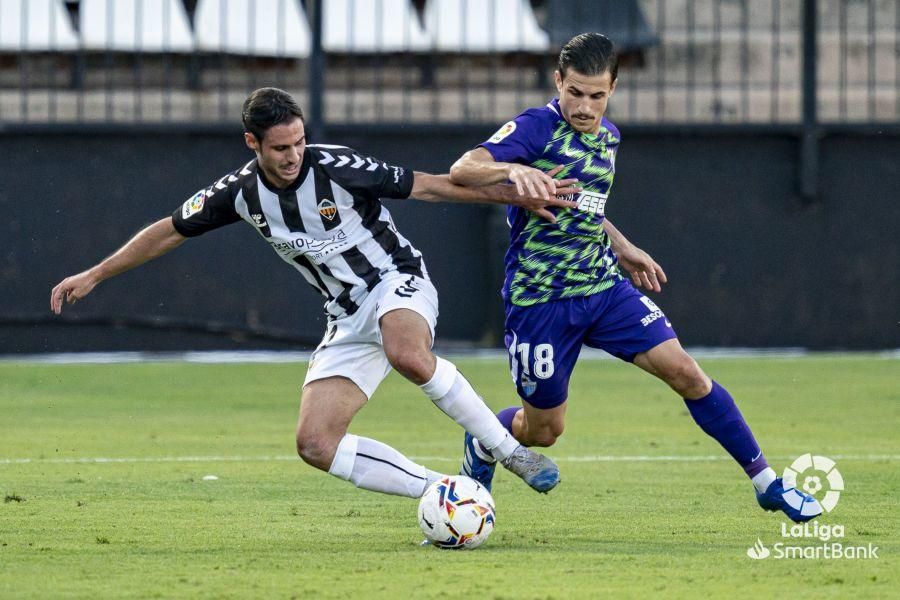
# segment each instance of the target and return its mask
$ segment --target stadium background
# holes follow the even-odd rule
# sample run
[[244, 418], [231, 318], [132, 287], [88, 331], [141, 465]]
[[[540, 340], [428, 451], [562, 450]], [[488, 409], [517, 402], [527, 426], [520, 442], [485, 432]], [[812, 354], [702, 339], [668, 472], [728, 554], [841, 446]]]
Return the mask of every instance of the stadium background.
[[[900, 230], [900, 3], [880, 0], [670, 0], [608, 1], [312, 0], [0, 0], [0, 207], [4, 215], [0, 286], [0, 352], [9, 354], [53, 351], [302, 348], [316, 344], [323, 328], [320, 299], [246, 227], [226, 228], [189, 243], [167, 257], [109, 281], [86, 301], [53, 318], [47, 307], [51, 285], [115, 250], [125, 238], [251, 157], [240, 139], [239, 105], [250, 90], [267, 84], [282, 87], [298, 96], [306, 112], [311, 141], [345, 144], [390, 161], [433, 172], [446, 172], [453, 160], [521, 110], [552, 98], [552, 57], [569, 37], [586, 29], [607, 33], [622, 49], [619, 87], [607, 114], [622, 129], [623, 143], [608, 214], [625, 233], [662, 263], [671, 281], [658, 300], [689, 345], [867, 350], [899, 347]], [[392, 201], [388, 205], [403, 233], [423, 252], [442, 299], [439, 341], [496, 348], [503, 337], [499, 289], [506, 232], [502, 209]]]

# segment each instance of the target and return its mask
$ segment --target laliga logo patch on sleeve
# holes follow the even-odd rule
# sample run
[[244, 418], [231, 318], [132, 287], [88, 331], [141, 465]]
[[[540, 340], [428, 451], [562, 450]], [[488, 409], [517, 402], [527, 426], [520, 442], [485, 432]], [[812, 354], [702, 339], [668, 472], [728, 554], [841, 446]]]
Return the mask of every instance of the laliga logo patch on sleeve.
[[509, 121], [500, 128], [489, 140], [489, 142], [494, 143], [498, 143], [515, 131], [516, 127], [516, 123], [513, 121]]
[[205, 191], [200, 191], [184, 203], [182, 210], [182, 217], [186, 220], [203, 209], [206, 197], [205, 195]]

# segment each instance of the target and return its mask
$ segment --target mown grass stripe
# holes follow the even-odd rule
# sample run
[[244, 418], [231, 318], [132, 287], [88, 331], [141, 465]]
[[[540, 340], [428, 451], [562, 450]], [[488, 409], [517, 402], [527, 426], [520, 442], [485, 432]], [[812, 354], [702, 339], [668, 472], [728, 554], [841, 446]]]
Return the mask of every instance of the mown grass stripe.
[[[300, 460], [296, 455], [260, 456], [172, 456], [150, 457], [83, 457], [61, 458], [0, 458], [0, 464], [89, 464], [148, 463], [259, 462], [292, 461]], [[584, 456], [551, 456], [557, 462], [577, 462], [581, 463], [602, 462], [707, 462], [732, 460], [728, 455], [625, 455], [621, 456], [607, 455], [586, 455]], [[900, 455], [891, 454], [871, 455], [834, 455], [829, 457], [836, 461], [843, 460], [854, 460], [869, 461], [884, 460], [891, 461], [900, 460]], [[459, 461], [462, 457], [432, 456], [409, 456], [412, 461]], [[769, 460], [782, 461], [791, 461], [797, 457], [773, 456]]]

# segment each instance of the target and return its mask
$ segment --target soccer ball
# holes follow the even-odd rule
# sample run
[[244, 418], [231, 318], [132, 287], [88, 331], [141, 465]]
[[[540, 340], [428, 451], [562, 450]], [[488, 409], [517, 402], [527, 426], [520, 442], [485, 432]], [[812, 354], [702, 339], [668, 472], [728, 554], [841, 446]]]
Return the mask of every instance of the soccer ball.
[[427, 488], [420, 501], [418, 509], [418, 519], [421, 530], [433, 545], [447, 549], [473, 549], [483, 544], [493, 530], [495, 523], [495, 507], [493, 498], [486, 488], [471, 478], [464, 476], [447, 476]]

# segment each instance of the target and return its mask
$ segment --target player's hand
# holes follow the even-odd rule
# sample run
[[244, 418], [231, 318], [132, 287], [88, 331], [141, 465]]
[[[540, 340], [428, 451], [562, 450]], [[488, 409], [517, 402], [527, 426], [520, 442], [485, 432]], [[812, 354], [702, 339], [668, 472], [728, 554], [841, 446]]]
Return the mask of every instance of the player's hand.
[[554, 177], [563, 170], [564, 165], [558, 165], [546, 173], [552, 178], [555, 185], [554, 196], [566, 204], [559, 205], [573, 208], [577, 206], [577, 203], [571, 200], [565, 200], [564, 197], [568, 196], [572, 197], [581, 191], [581, 187], [577, 178], [570, 178], [558, 180]]
[[575, 208], [577, 203], [568, 199], [579, 190], [571, 185], [559, 189], [559, 195], [555, 194], [545, 199], [539, 196], [523, 195], [518, 194], [517, 189], [511, 185], [501, 185], [497, 188], [501, 190], [502, 200], [505, 204], [521, 207], [552, 223], [556, 222], [555, 216], [547, 207]]
[[56, 314], [61, 314], [64, 301], [65, 303], [72, 304], [88, 295], [94, 288], [98, 282], [89, 270], [66, 278], [54, 287], [51, 292], [50, 305], [52, 311]]
[[632, 244], [628, 244], [627, 246], [616, 251], [620, 267], [628, 272], [634, 285], [638, 288], [642, 288], [656, 292], [661, 292], [661, 284], [667, 283], [666, 275], [661, 267], [649, 254]]
[[509, 169], [508, 178], [511, 183], [515, 185], [519, 195], [542, 199], [548, 201], [557, 194], [557, 184], [550, 172], [546, 173], [536, 168], [511, 162]]
[[510, 179], [515, 185], [515, 194], [506, 198], [508, 204], [519, 206], [552, 223], [556, 223], [555, 215], [546, 208], [553, 206], [563, 208], [574, 208], [578, 205], [572, 199], [580, 190], [577, 179], [556, 180], [552, 178], [562, 170], [562, 165], [556, 167], [547, 173], [534, 168], [512, 163], [510, 171]]

